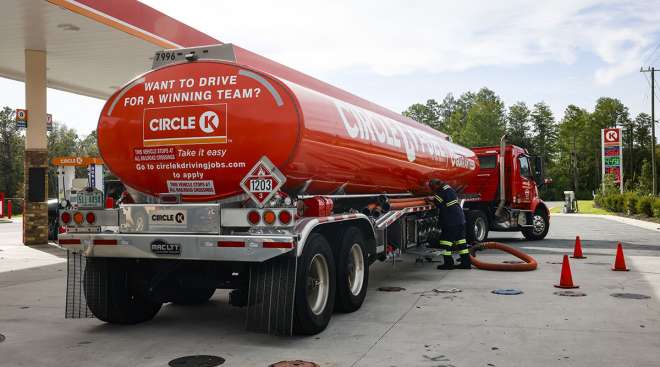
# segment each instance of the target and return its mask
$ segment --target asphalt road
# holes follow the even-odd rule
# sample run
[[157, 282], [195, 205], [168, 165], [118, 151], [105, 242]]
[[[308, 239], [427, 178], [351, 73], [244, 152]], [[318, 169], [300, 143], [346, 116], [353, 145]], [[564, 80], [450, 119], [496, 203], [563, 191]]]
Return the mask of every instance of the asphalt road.
[[[545, 241], [527, 242], [518, 233], [496, 233], [491, 238], [521, 248], [535, 257], [540, 265], [538, 270], [526, 273], [509, 273], [468, 270], [437, 271], [432, 264], [417, 265], [412, 256], [404, 256], [402, 262], [378, 264], [372, 268], [367, 299], [361, 310], [351, 314], [335, 314], [327, 331], [312, 337], [278, 337], [244, 332], [244, 310], [227, 305], [227, 292], [218, 291], [210, 303], [195, 307], [166, 305], [152, 322], [132, 326], [109, 325], [94, 319], [64, 320], [65, 274], [64, 259], [50, 248], [28, 249], [19, 244], [20, 227], [16, 224], [0, 224], [0, 331], [6, 338], [0, 345], [0, 366], [166, 366], [171, 359], [187, 355], [208, 354], [226, 358], [225, 366], [267, 366], [278, 361], [301, 359], [329, 366], [659, 366], [660, 355], [660, 231], [645, 229], [606, 219], [558, 216], [552, 218], [549, 236]], [[576, 234], [581, 236], [586, 260], [572, 260], [573, 279], [585, 297], [563, 297], [552, 294], [558, 281], [562, 254], [571, 251]], [[630, 272], [614, 272], [610, 270], [616, 243], [623, 240]], [[514, 296], [496, 296], [490, 292], [498, 288], [517, 288], [525, 293]], [[624, 299], [611, 297], [611, 293], [632, 293], [646, 295], [649, 299]], [[479, 256], [492, 261], [511, 259], [504, 255], [482, 252]], [[381, 286], [404, 286], [405, 291], [394, 293], [378, 292]], [[459, 293], [436, 293], [451, 288], [461, 289]]]

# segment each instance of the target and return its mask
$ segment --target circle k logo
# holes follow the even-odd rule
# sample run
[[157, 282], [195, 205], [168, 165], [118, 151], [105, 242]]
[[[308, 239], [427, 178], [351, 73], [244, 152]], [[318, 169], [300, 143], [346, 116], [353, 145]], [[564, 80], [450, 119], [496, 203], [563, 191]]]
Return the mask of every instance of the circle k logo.
[[219, 126], [220, 122], [219, 117], [215, 112], [211, 111], [207, 111], [202, 113], [199, 120], [199, 126], [202, 131], [206, 133], [213, 133]]

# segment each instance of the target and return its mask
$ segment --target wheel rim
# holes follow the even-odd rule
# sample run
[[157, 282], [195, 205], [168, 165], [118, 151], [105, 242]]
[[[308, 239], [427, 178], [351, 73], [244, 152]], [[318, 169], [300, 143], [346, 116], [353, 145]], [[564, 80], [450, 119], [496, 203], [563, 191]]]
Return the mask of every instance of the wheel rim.
[[485, 239], [486, 227], [486, 223], [483, 217], [477, 217], [474, 223], [474, 231], [475, 239], [477, 242], [481, 242]]
[[348, 282], [350, 291], [355, 297], [361, 292], [363, 285], [365, 268], [364, 267], [364, 259], [362, 249], [358, 243], [354, 243], [351, 248], [349, 253], [348, 270]]
[[329, 274], [327, 260], [322, 254], [316, 254], [312, 259], [310, 263], [307, 279], [307, 299], [310, 310], [316, 315], [320, 315], [325, 310], [328, 298], [329, 290]]
[[545, 229], [545, 221], [543, 217], [541, 215], [535, 214], [533, 218], [533, 232], [538, 235], [543, 233]]

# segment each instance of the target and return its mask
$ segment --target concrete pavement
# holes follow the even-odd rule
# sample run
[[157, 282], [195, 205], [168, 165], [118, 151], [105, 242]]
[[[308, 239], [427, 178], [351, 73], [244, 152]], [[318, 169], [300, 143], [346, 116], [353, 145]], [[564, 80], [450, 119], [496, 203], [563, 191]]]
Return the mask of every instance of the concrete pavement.
[[[493, 233], [491, 238], [520, 247], [534, 256], [541, 265], [537, 271], [526, 273], [506, 273], [469, 270], [438, 271], [432, 264], [416, 265], [413, 257], [407, 256], [399, 264], [380, 263], [372, 267], [368, 295], [363, 308], [353, 314], [335, 314], [326, 332], [310, 337], [276, 337], [244, 332], [244, 310], [227, 305], [227, 292], [218, 291], [210, 304], [194, 307], [166, 305], [153, 321], [133, 326], [106, 325], [96, 319], [64, 320], [65, 264], [53, 251], [26, 249], [18, 255], [16, 234], [5, 224], [0, 225], [0, 257], [30, 256], [37, 267], [19, 269], [10, 259], [0, 259], [0, 300], [0, 333], [7, 337], [0, 345], [0, 366], [166, 366], [169, 360], [185, 355], [204, 354], [219, 355], [226, 359], [225, 366], [265, 366], [282, 360], [301, 359], [315, 362], [322, 366], [655, 366], [660, 365], [660, 233], [605, 219], [557, 216], [552, 218], [548, 240], [528, 243], [518, 233]], [[571, 251], [575, 234], [581, 234], [586, 260], [572, 260], [573, 278], [586, 297], [562, 297], [554, 295], [560, 269], [561, 255]], [[616, 240], [623, 240], [630, 272], [611, 272]], [[500, 296], [490, 293], [495, 288], [519, 288], [525, 293], [515, 296]], [[647, 294], [651, 299], [620, 299], [609, 296], [616, 292]], [[505, 255], [482, 252], [478, 256], [494, 261], [511, 259]], [[395, 293], [378, 292], [380, 286], [402, 286], [406, 291]], [[435, 293], [433, 289], [443, 290], [459, 287], [460, 293]]]

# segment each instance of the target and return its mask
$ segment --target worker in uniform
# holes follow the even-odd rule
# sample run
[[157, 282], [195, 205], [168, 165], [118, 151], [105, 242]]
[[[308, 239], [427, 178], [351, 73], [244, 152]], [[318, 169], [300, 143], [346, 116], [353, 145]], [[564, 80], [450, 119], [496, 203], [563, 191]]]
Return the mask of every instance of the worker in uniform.
[[[457, 193], [451, 186], [440, 180], [436, 179], [429, 180], [429, 188], [434, 192], [434, 198], [439, 214], [439, 222], [442, 232], [438, 243], [429, 247], [443, 249], [443, 257], [444, 263], [436, 268], [440, 269], [471, 269], [471, 264], [469, 251], [467, 246], [465, 224], [466, 222], [463, 210], [459, 203]], [[453, 254], [460, 254], [460, 264], [456, 266], [454, 265]]]

